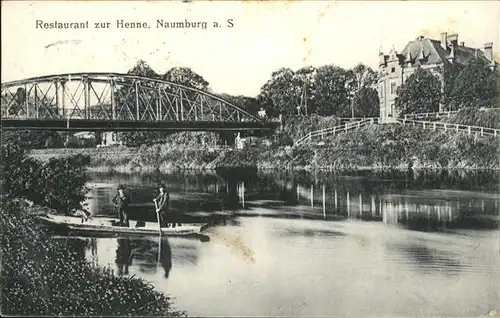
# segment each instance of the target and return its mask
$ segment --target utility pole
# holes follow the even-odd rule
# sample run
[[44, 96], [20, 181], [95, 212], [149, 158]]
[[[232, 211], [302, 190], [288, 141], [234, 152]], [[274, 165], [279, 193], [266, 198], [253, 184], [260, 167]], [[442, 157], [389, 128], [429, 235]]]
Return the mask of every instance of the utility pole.
[[303, 89], [301, 95], [300, 106], [297, 108], [299, 109], [303, 107], [305, 111], [305, 115], [307, 115], [308, 111], [307, 108], [307, 83], [305, 80], [303, 87]]

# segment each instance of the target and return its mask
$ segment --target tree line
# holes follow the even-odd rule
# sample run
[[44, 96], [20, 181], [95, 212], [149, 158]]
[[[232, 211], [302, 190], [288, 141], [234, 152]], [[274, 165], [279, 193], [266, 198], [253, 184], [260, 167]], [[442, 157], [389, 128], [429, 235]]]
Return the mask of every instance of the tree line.
[[176, 67], [172, 68], [162, 75], [154, 71], [145, 61], [141, 60], [133, 68], [129, 70], [128, 74], [161, 79], [206, 91], [214, 94], [252, 113], [256, 114], [260, 109], [264, 109], [269, 116], [292, 116], [296, 114], [308, 115], [313, 114], [324, 116], [336, 116], [340, 117], [351, 116], [354, 111], [354, 116], [376, 116], [379, 111], [379, 102], [377, 93], [374, 87], [377, 81], [377, 73], [369, 67], [363, 64], [359, 64], [351, 69], [345, 69], [332, 65], [317, 67], [308, 66], [295, 71], [289, 68], [281, 68], [272, 73], [270, 78], [261, 88], [257, 96], [247, 96], [213, 92], [210, 88], [210, 84], [200, 75], [189, 68], [183, 67]]
[[[281, 68], [272, 73], [270, 78], [261, 88], [257, 96], [234, 95], [214, 92], [210, 87], [210, 83], [202, 76], [187, 67], [173, 67], [163, 74], [159, 74], [150, 67], [147, 62], [140, 60], [134, 67], [129, 70], [128, 74], [160, 79], [199, 89], [211, 93], [256, 115], [260, 109], [265, 110], [268, 117], [277, 117], [281, 115], [287, 117], [298, 115], [311, 115], [345, 117], [362, 117], [379, 116], [379, 100], [377, 92], [374, 87], [377, 81], [377, 73], [369, 67], [361, 63], [350, 69], [345, 69], [332, 65], [317, 67], [305, 67], [295, 71], [288, 68]], [[170, 133], [162, 132], [125, 132], [118, 135], [127, 145], [160, 142]], [[134, 94], [130, 94], [128, 98], [135, 98]], [[126, 94], [116, 94], [121, 97]]]
[[[212, 93], [254, 114], [263, 109], [269, 117], [278, 117], [309, 116], [313, 115], [325, 117], [379, 117], [380, 102], [376, 86], [379, 75], [371, 68], [361, 63], [350, 69], [346, 69], [333, 65], [328, 65], [317, 67], [309, 66], [294, 70], [287, 68], [280, 68], [273, 72], [267, 82], [263, 84], [257, 96], [234, 95], [214, 92], [205, 78], [187, 67], [174, 67], [161, 74], [152, 69], [145, 60], [141, 60], [126, 73], [133, 75], [165, 80]], [[491, 70], [485, 59], [475, 58], [466, 66], [451, 64], [445, 66], [444, 73], [444, 82], [443, 86], [440, 78], [427, 69], [419, 68], [397, 89], [395, 105], [401, 114], [438, 111], [441, 104], [445, 110], [455, 110], [467, 107], [500, 107], [498, 95], [500, 91], [499, 70]], [[161, 142], [169, 132], [126, 132], [119, 135], [126, 144], [137, 144]], [[117, 91], [114, 99], [119, 103], [135, 104], [135, 94]], [[10, 107], [10, 112], [15, 112], [25, 103], [23, 90], [21, 87], [15, 94], [15, 102]], [[52, 107], [44, 107], [46, 111], [58, 111], [56, 106]], [[139, 103], [142, 111], [147, 112], [145, 103]], [[91, 111], [98, 111], [103, 105], [95, 105]], [[51, 140], [57, 140], [55, 134], [51, 134]], [[143, 100], [149, 100], [146, 96]]]
[[500, 69], [491, 69], [487, 61], [478, 57], [474, 57], [467, 65], [449, 64], [446, 65], [443, 73], [443, 81], [436, 75], [427, 69], [419, 68], [397, 89], [395, 103], [395, 107], [403, 114], [434, 112], [438, 112], [442, 104], [441, 110], [457, 110], [465, 108], [494, 107], [500, 107]]

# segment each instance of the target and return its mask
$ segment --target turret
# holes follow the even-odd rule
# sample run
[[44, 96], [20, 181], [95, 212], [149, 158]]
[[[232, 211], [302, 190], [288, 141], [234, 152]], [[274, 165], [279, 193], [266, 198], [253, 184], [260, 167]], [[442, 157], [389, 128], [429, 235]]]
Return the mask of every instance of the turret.
[[382, 49], [380, 49], [379, 52], [379, 67], [383, 67], [386, 66], [386, 62], [384, 52], [383, 54]]

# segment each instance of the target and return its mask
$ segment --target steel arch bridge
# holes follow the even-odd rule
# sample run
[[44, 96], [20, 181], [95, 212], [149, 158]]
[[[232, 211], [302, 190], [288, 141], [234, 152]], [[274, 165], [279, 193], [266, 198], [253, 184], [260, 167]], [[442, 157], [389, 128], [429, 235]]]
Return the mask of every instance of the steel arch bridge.
[[43, 76], [8, 82], [1, 84], [1, 117], [2, 129], [34, 129], [80, 131], [92, 130], [111, 131], [161, 130], [170, 131], [235, 131], [254, 130], [258, 131], [273, 130], [278, 124], [265, 121], [216, 95], [199, 89], [159, 79], [119, 73], [73, 73]]

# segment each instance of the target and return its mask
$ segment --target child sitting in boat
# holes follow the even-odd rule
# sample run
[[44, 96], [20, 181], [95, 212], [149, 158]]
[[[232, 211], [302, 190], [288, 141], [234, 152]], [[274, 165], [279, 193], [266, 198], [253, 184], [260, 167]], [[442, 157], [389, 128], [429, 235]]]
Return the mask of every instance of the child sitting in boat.
[[77, 217], [81, 217], [82, 223], [86, 222], [92, 218], [91, 215], [91, 213], [85, 210], [78, 210], [73, 213], [73, 216]]

